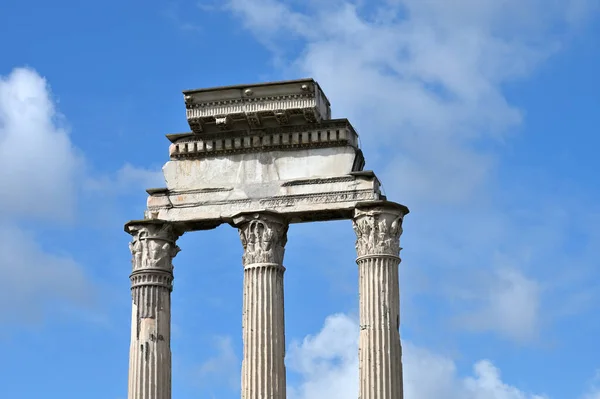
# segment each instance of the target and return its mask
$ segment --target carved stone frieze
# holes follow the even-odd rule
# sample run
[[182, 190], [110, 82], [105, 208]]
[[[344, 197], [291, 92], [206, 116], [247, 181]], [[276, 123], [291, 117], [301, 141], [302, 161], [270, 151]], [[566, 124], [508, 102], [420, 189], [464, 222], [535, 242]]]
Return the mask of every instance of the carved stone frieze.
[[[265, 135], [297, 133], [307, 132], [321, 134], [322, 138], [329, 136], [333, 137], [337, 135], [337, 130], [349, 130], [352, 136], [359, 136], [347, 118], [339, 118], [341, 119], [320, 120], [318, 126], [310, 126], [305, 124], [281, 126], [264, 126], [262, 123], [259, 129], [248, 130], [243, 128], [229, 131], [203, 132], [198, 136], [193, 132], [167, 134], [166, 136], [171, 143], [180, 143], [199, 138], [205, 140], [211, 140], [229, 138], [236, 138], [255, 135], [258, 133]], [[250, 112], [243, 114], [236, 115], [236, 120], [260, 117], [261, 122], [263, 118], [273, 114], [274, 110], [269, 112]], [[285, 110], [290, 115], [301, 115], [304, 113], [300, 110]], [[205, 123], [214, 122], [214, 117], [206, 117]], [[234, 119], [232, 114], [228, 115]]]
[[400, 237], [402, 233], [402, 229], [403, 213], [396, 209], [390, 209], [382, 207], [377, 207], [367, 210], [357, 209], [353, 221], [353, 227], [357, 237], [356, 244], [356, 249], [358, 257], [370, 255], [384, 255], [399, 256], [400, 248]]
[[259, 114], [256, 112], [248, 112], [250, 113], [246, 113], [246, 115], [250, 128], [258, 128], [261, 126], [261, 122]]
[[244, 249], [243, 262], [245, 266], [260, 263], [274, 263], [282, 266], [287, 238], [288, 223], [278, 217], [264, 214], [254, 214], [252, 215], [245, 215], [235, 218], [234, 221], [238, 228], [242, 245]]
[[356, 179], [352, 176], [348, 175], [346, 176], [340, 176], [324, 178], [315, 178], [294, 180], [286, 182], [281, 187], [288, 187], [305, 185], [329, 184], [333, 183], [354, 181]]
[[218, 128], [223, 131], [229, 129], [231, 124], [231, 117], [228, 115], [223, 115], [219, 116], [215, 116], [215, 123]]
[[[350, 203], [379, 200], [381, 196], [377, 189], [361, 189], [316, 193], [274, 196], [262, 199], [245, 199], [198, 201], [187, 193], [181, 192], [176, 195], [168, 194], [161, 194], [151, 198], [153, 204], [149, 204], [145, 214], [148, 219], [155, 218], [176, 221], [181, 221], [194, 218], [198, 215], [208, 219], [215, 218], [221, 219], [231, 217], [240, 212], [253, 212], [268, 209], [282, 213], [287, 213], [301, 209], [305, 209], [307, 213], [314, 214], [318, 209], [327, 210], [346, 209]], [[157, 217], [151, 217], [154, 213]]]
[[283, 103], [288, 102], [292, 104], [298, 103], [304, 101], [308, 103], [311, 102], [316, 102], [314, 92], [307, 92], [302, 94], [278, 95], [255, 97], [247, 96], [244, 98], [237, 98], [202, 102], [202, 100], [194, 101], [193, 95], [184, 95], [184, 99], [185, 103], [190, 105], [191, 108], [205, 109], [207, 113], [220, 106], [221, 108], [229, 106], [234, 107], [243, 104], [258, 104], [275, 103], [279, 102]]
[[320, 193], [296, 195], [278, 196], [266, 199], [260, 201], [261, 206], [268, 208], [293, 207], [303, 204], [321, 204], [354, 201], [376, 200], [379, 194], [371, 190], [349, 190], [349, 191], [326, 193]]
[[283, 125], [285, 125], [289, 123], [289, 117], [288, 113], [284, 110], [277, 110], [275, 111], [274, 112], [274, 116], [278, 123], [278, 124]]
[[178, 236], [175, 232], [172, 225], [168, 223], [145, 223], [128, 225], [127, 230], [133, 237], [133, 241], [128, 245], [132, 254], [132, 260], [133, 272], [149, 271], [154, 270], [172, 272], [172, 260], [180, 250], [176, 243]]
[[319, 114], [315, 113], [314, 109], [308, 108], [306, 108], [302, 110], [305, 118], [308, 123], [316, 123], [320, 121], [319, 118]]

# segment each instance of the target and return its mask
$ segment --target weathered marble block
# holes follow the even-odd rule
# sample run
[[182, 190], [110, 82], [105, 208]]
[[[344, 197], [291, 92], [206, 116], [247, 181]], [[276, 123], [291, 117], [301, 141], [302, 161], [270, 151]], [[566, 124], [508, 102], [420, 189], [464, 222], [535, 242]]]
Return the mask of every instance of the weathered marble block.
[[380, 182], [372, 172], [354, 172], [339, 176], [275, 181], [268, 185], [252, 185], [211, 187], [185, 190], [151, 189], [147, 204], [146, 218], [185, 223], [189, 222], [194, 229], [212, 228], [222, 223], [232, 223], [233, 217], [242, 212], [258, 212], [266, 210], [278, 212], [286, 216], [292, 223], [300, 222], [351, 218], [357, 202], [385, 199], [380, 190]]
[[254, 184], [267, 185], [276, 181], [303, 178], [345, 175], [352, 172], [361, 171], [364, 165], [364, 159], [358, 145], [358, 136], [346, 119], [328, 121], [321, 124], [262, 129], [254, 129], [230, 131], [217, 134], [188, 134], [168, 135], [171, 141], [170, 152], [171, 161], [167, 162], [163, 169], [167, 186], [171, 190], [180, 190], [228, 185], [237, 185], [241, 186]]
[[317, 83], [312, 78], [300, 80], [262, 84], [241, 85], [184, 91], [187, 120], [193, 132], [198, 133], [225, 130], [233, 130], [248, 127], [254, 128], [294, 124], [314, 123], [331, 118], [330, 104]]

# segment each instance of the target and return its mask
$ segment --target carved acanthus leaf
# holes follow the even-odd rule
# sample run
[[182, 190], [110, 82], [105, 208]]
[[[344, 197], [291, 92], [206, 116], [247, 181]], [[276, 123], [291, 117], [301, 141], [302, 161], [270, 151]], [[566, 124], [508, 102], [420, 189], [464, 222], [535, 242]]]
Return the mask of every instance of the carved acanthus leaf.
[[128, 245], [133, 256], [132, 261], [133, 271], [146, 270], [159, 270], [171, 272], [173, 268], [172, 264], [172, 260], [180, 250], [175, 242], [178, 237], [173, 228], [170, 224], [149, 224], [130, 226], [130, 232], [133, 236], [133, 241]]
[[281, 265], [283, 261], [288, 228], [287, 224], [265, 219], [255, 219], [241, 225], [239, 229], [240, 238], [244, 249], [243, 261], [244, 265], [260, 263], [273, 263]]
[[357, 236], [356, 245], [356, 250], [359, 257], [367, 255], [386, 255], [399, 256], [400, 248], [400, 237], [402, 233], [402, 221], [403, 215], [387, 211], [384, 209], [375, 209], [367, 212], [359, 211], [353, 220], [353, 227]]

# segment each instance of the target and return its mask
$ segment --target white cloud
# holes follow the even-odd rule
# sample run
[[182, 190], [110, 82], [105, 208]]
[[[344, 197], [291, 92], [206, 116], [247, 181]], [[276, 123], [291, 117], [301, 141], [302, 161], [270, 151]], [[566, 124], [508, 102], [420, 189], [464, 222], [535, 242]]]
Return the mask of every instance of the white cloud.
[[71, 142], [66, 128], [60, 123], [61, 117], [55, 108], [47, 82], [33, 70], [25, 68], [16, 68], [7, 76], [0, 76], [0, 184], [3, 188], [3, 193], [0, 199], [0, 213], [5, 217], [18, 217], [60, 220], [73, 217], [75, 200], [76, 178], [81, 160]]
[[595, 375], [591, 382], [590, 387], [586, 393], [587, 394], [583, 395], [582, 399], [600, 399], [600, 369], [598, 370], [597, 370]]
[[[343, 399], [356, 396], [358, 392], [358, 365], [357, 352], [359, 327], [356, 321], [343, 314], [337, 314], [327, 318], [321, 331], [313, 336], [306, 337], [302, 343], [297, 342], [292, 344], [288, 356], [288, 368], [300, 377], [301, 382], [289, 389], [291, 399]], [[525, 392], [501, 380], [500, 371], [488, 360], [478, 361], [473, 367], [473, 374], [468, 376], [458, 376], [455, 364], [452, 359], [415, 346], [408, 342], [403, 342], [404, 390], [406, 399], [436, 399], [440, 398], [453, 399], [542, 399], [546, 397]]]
[[298, 374], [302, 377], [303, 383], [296, 387], [292, 386], [288, 389], [288, 396], [292, 399], [315, 398], [327, 398], [331, 399], [356, 397], [358, 390], [358, 359], [353, 349], [357, 349], [358, 341], [358, 327], [354, 321], [342, 315], [335, 315], [326, 319], [324, 328], [317, 335], [306, 337], [302, 343], [292, 342], [288, 351], [286, 361], [287, 369]]
[[209, 386], [211, 390], [221, 385], [232, 390], [238, 390], [240, 381], [239, 364], [240, 363], [233, 347], [231, 337], [227, 336], [218, 336], [214, 338], [214, 347], [217, 353], [203, 362], [197, 369], [197, 375], [200, 385], [205, 385]]
[[66, 120], [57, 110], [48, 82], [34, 70], [29, 68], [15, 68], [8, 76], [0, 76], [0, 184], [4, 189], [0, 201], [0, 216], [10, 219], [14, 222], [49, 220], [62, 223], [76, 217], [78, 193], [82, 187], [93, 192], [118, 193], [142, 191], [147, 188], [161, 187], [165, 185], [161, 171], [136, 167], [127, 163], [112, 176], [93, 176], [88, 169], [83, 156], [70, 140]]
[[57, 300], [83, 306], [90, 304], [94, 290], [80, 265], [70, 257], [47, 252], [39, 245], [35, 236], [18, 225], [23, 222], [50, 220], [60, 223], [75, 217], [77, 185], [83, 160], [71, 142], [63, 121], [55, 106], [47, 81], [33, 70], [26, 68], [16, 68], [7, 76], [0, 76], [0, 185], [4, 188], [0, 197], [0, 215], [5, 222], [0, 229], [0, 272], [3, 276], [0, 282], [0, 300], [7, 305], [0, 317], [0, 322], [37, 322], [41, 320], [45, 311], [51, 309], [56, 310]]
[[90, 283], [81, 266], [74, 260], [67, 256], [45, 252], [36, 242], [36, 237], [31, 234], [16, 227], [3, 226], [0, 230], [0, 273], [2, 277], [0, 281], [0, 301], [6, 305], [0, 315], [0, 324], [14, 322], [30, 324], [43, 321], [45, 311], [52, 310], [56, 313], [57, 307], [62, 303], [74, 304], [80, 307], [87, 307], [93, 303], [95, 289]]
[[527, 277], [519, 270], [509, 268], [495, 269], [495, 276], [486, 284], [481, 285], [472, 290], [482, 290], [474, 295], [479, 304], [477, 310], [458, 318], [459, 324], [464, 328], [472, 329], [476, 331], [497, 331], [508, 337], [518, 341], [525, 342], [530, 341], [536, 338], [540, 327], [539, 311], [541, 296], [541, 289], [538, 282]]
[[[376, 11], [369, 12], [350, 1], [330, 1], [306, 6], [303, 12], [295, 11], [287, 1], [264, 0], [230, 0], [229, 6], [250, 30], [280, 56], [290, 58], [288, 74], [313, 76], [320, 81], [332, 101], [335, 115], [348, 117], [358, 126], [365, 144], [369, 148], [367, 160], [373, 160], [374, 151], [392, 143], [396, 145], [398, 154], [388, 166], [385, 181], [411, 202], [461, 200], [472, 197], [474, 191], [484, 184], [494, 163], [494, 155], [477, 147], [481, 140], [499, 141], [511, 128], [517, 127], [522, 119], [521, 111], [508, 103], [502, 92], [502, 84], [530, 75], [537, 65], [555, 52], [559, 44], [554, 34], [576, 2], [549, 2], [538, 0], [508, 0], [500, 2], [494, 0], [426, 1], [407, 0], [369, 3]], [[290, 36], [302, 40], [302, 51], [293, 54], [285, 53]]]
[[156, 170], [140, 167], [126, 163], [113, 175], [109, 176], [107, 175], [99, 177], [88, 177], [85, 182], [85, 188], [91, 191], [110, 193], [143, 192], [147, 188], [161, 188], [166, 186], [163, 174], [160, 169]]
[[136, 167], [127, 163], [117, 172], [117, 181], [119, 186], [142, 186], [146, 188], [158, 188], [165, 187], [165, 182], [163, 174], [161, 170], [152, 170], [145, 168]]
[[[563, 217], [566, 209], [586, 209], [580, 197], [567, 199], [566, 194], [548, 196], [536, 187], [539, 181], [525, 181], [525, 191], [512, 182], [504, 183], [495, 180], [494, 171], [501, 165], [498, 153], [505, 141], [520, 128], [524, 113], [505, 98], [504, 85], [528, 78], [567, 43], [569, 36], [596, 7], [594, 1], [497, 0], [392, 0], [371, 2], [342, 0], [315, 1], [229, 0], [227, 7], [272, 52], [285, 77], [312, 76], [320, 83], [331, 101], [335, 117], [348, 117], [360, 132], [368, 167], [377, 170], [389, 198], [406, 203], [413, 211], [406, 220], [403, 268], [415, 268], [433, 276], [430, 294], [444, 293], [450, 298], [458, 291], [471, 293], [461, 304], [480, 304], [467, 318], [466, 328], [477, 331], [490, 330], [519, 342], [535, 338], [542, 323], [553, 309], [543, 297], [553, 293], [542, 288], [553, 285], [556, 276], [548, 271], [548, 263], [556, 270], [569, 264], [562, 252], [574, 222]], [[498, 254], [511, 260], [510, 267], [497, 263]], [[578, 254], [582, 264], [591, 262], [595, 256]], [[483, 282], [486, 289], [472, 290], [471, 284]], [[517, 306], [516, 296], [531, 303]], [[592, 242], [592, 235], [586, 234], [584, 240]], [[515, 206], [516, 197], [524, 199]]]

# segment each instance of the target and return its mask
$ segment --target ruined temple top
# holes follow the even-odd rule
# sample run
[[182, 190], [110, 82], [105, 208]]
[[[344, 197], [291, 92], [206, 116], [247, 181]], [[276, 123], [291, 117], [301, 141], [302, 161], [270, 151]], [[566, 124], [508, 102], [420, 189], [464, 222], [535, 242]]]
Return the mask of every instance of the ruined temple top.
[[353, 218], [358, 204], [384, 201], [386, 197], [381, 193], [379, 180], [373, 172], [364, 170], [365, 163], [357, 132], [346, 118], [332, 119], [329, 102], [318, 83], [312, 79], [229, 86], [183, 91], [188, 122], [192, 131], [169, 134], [169, 159], [163, 167], [165, 187], [150, 189], [144, 219], [173, 222], [178, 231], [208, 230], [224, 223], [234, 223], [238, 215], [260, 212], [276, 212], [289, 223]]
[[227, 131], [312, 124], [331, 119], [330, 103], [317, 82], [312, 79], [295, 80], [254, 84], [228, 86], [190, 90], [183, 91], [186, 108], [187, 120], [192, 131], [196, 134], [203, 134]]

